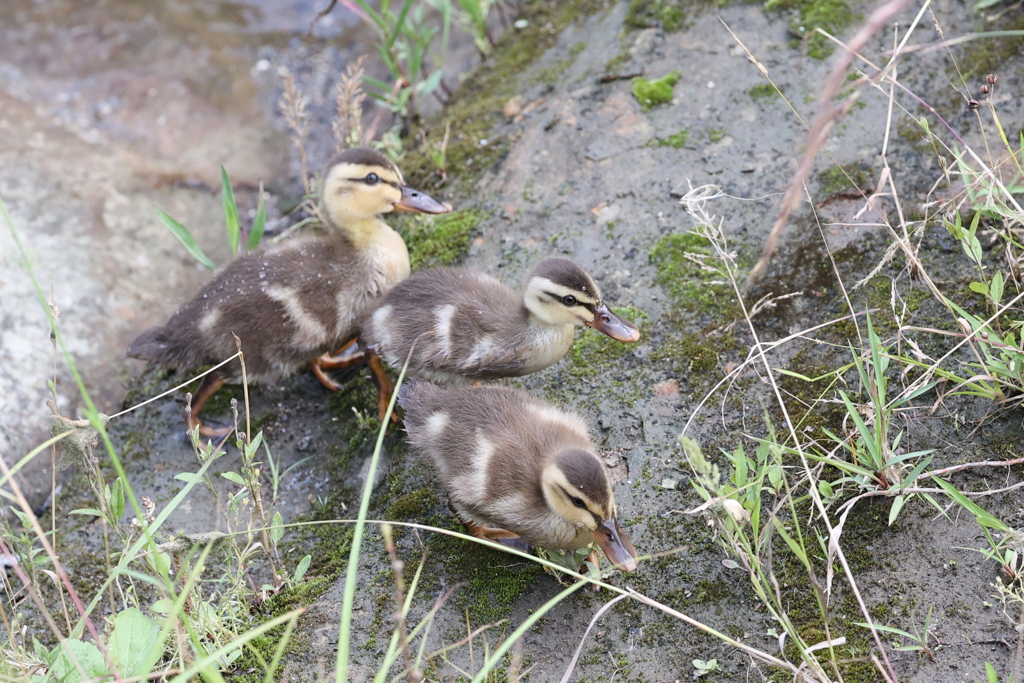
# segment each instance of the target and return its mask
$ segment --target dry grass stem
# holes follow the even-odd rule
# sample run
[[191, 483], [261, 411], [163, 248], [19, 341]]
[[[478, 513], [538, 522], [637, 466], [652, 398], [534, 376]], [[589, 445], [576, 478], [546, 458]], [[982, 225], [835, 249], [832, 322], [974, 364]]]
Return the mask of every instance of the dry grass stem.
[[847, 71], [851, 65], [855, 56], [874, 34], [885, 26], [908, 4], [910, 0], [890, 0], [873, 12], [867, 21], [845, 47], [844, 51], [831, 71], [819, 95], [819, 113], [809, 133], [807, 147], [785, 193], [779, 215], [766, 239], [761, 256], [748, 275], [747, 284], [751, 283], [762, 274], [777, 246], [780, 235], [788, 220], [789, 216], [799, 203], [803, 186], [809, 177], [818, 152], [823, 146], [833, 127], [852, 107], [857, 97], [857, 91], [837, 105], [832, 105], [832, 99], [844, 84]]
[[311, 195], [311, 188], [305, 146], [308, 135], [308, 124], [306, 108], [307, 102], [298, 89], [293, 76], [289, 73], [282, 76], [283, 86], [283, 91], [279, 106], [292, 133], [291, 141], [296, 148], [300, 156], [301, 172], [304, 190], [307, 197]]
[[366, 96], [362, 88], [362, 80], [365, 74], [366, 55], [362, 55], [348, 65], [337, 86], [336, 113], [332, 126], [332, 130], [337, 144], [336, 150], [340, 152], [347, 148], [357, 147], [364, 144], [362, 122], [363, 106]]

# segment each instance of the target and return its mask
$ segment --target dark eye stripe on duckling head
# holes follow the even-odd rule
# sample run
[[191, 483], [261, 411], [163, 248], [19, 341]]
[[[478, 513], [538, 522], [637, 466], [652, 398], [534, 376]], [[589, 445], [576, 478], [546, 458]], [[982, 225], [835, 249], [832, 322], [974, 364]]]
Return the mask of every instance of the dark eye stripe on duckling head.
[[571, 260], [559, 257], [554, 257], [543, 260], [533, 271], [530, 276], [544, 278], [558, 285], [574, 291], [582, 293], [592, 298], [596, 301], [601, 299], [600, 290], [586, 271]]
[[379, 182], [384, 182], [395, 187], [404, 183], [400, 170], [385, 156], [371, 149], [350, 149], [342, 152], [335, 156], [328, 167], [334, 177], [340, 175], [345, 181], [370, 185], [375, 185]]
[[583, 495], [579, 496], [570, 489], [567, 493], [568, 498], [577, 497], [584, 498], [592, 503], [602, 511], [608, 512], [611, 505], [611, 494], [610, 485], [603, 465], [594, 454], [582, 449], [567, 449], [555, 456], [554, 464], [561, 470], [570, 486]]

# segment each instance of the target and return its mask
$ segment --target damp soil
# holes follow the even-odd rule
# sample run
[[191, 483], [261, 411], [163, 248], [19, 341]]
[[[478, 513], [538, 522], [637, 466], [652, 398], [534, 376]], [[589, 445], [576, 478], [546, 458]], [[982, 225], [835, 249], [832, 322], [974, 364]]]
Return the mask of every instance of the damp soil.
[[[803, 54], [791, 31], [795, 15], [742, 4], [689, 8], [679, 21], [637, 26], [635, 3], [532, 3], [523, 11], [531, 26], [508, 33], [491, 59], [466, 79], [448, 107], [424, 122], [430, 135], [452, 122], [451, 164], [445, 183], [414, 149], [403, 163], [411, 181], [457, 205], [481, 212], [460, 262], [518, 284], [537, 260], [556, 253], [572, 257], [592, 273], [613, 306], [628, 307], [643, 331], [639, 344], [623, 347], [586, 330], [559, 365], [513, 383], [577, 411], [587, 420], [612, 473], [621, 522], [644, 560], [636, 574], [610, 577], [754, 647], [779, 655], [776, 628], [702, 516], [680, 513], [700, 505], [676, 439], [685, 428], [714, 460], [766, 433], [766, 417], [781, 431], [785, 422], [760, 371], [753, 367], [702, 400], [747, 354], [754, 340], [728, 287], [686, 260], [682, 252], [707, 248], [686, 235], [693, 223], [678, 201], [691, 185], [715, 184], [724, 194], [711, 203], [742, 269], [756, 262], [806, 135], [801, 119], [811, 122], [829, 63]], [[766, 273], [744, 296], [748, 306], [768, 295], [791, 295], [753, 317], [759, 339], [776, 340], [849, 313], [840, 279], [857, 311], [871, 309], [880, 334], [892, 334], [893, 284], [904, 299], [907, 325], [950, 326], [898, 255], [858, 289], [852, 287], [881, 261], [890, 239], [853, 187], [873, 187], [881, 173], [887, 111], [885, 93], [869, 90], [833, 131], [807, 190], [817, 210], [798, 209]], [[1018, 637], [994, 596], [998, 567], [975, 550], [985, 542], [971, 516], [913, 500], [890, 526], [888, 498], [859, 502], [846, 524], [842, 542], [861, 592], [876, 621], [912, 631], [934, 607], [935, 659], [890, 649], [887, 653], [904, 681], [981, 681], [986, 661], [1008, 675]], [[280, 506], [287, 520], [331, 520], [352, 517], [376, 436], [370, 383], [356, 374], [336, 396], [306, 374], [251, 392], [251, 417], [290, 474], [283, 483]], [[450, 590], [431, 627], [428, 648], [437, 649], [488, 623], [490, 646], [562, 589], [554, 578], [511, 556], [445, 537], [402, 531], [398, 551], [411, 569], [426, 552], [423, 578], [409, 617], [415, 624]], [[702, 681], [783, 679], [710, 635], [628, 599], [607, 612], [586, 641], [573, 681], [678, 681], [693, 677], [693, 659], [716, 659], [720, 667]], [[349, 527], [325, 524], [289, 537], [288, 558], [314, 553], [310, 575], [329, 578], [314, 594], [279, 595], [261, 608], [266, 615], [300, 601], [308, 605], [283, 661], [285, 680], [312, 680], [333, 670]], [[975, 400], [959, 400], [897, 417], [907, 450], [935, 449], [933, 467], [1013, 457], [1020, 442], [1020, 417]], [[163, 503], [180, 487], [173, 475], [195, 469], [195, 456], [182, 435], [180, 405], [167, 398], [110, 423], [137, 493]], [[459, 529], [423, 460], [406, 449], [400, 430], [389, 431], [370, 516]], [[365, 543], [356, 603], [353, 681], [370, 679], [390, 637], [394, 585], [379, 533], [372, 529]], [[552, 609], [523, 639], [522, 656], [531, 681], [558, 681], [595, 613], [609, 596], [581, 591]], [[326, 39], [258, 46], [245, 55], [271, 72], [285, 67], [320, 98], [311, 143], [321, 161], [333, 145], [327, 125], [331, 82], [349, 55]], [[889, 135], [888, 160], [912, 219], [926, 213], [940, 170], [934, 153], [915, 132], [916, 103], [907, 97]], [[950, 86], [951, 54], [917, 52], [901, 79], [973, 145], [980, 144], [979, 121]], [[768, 354], [773, 365], [813, 378], [847, 361], [857, 331], [848, 321], [778, 346]], [[839, 652], [847, 682], [880, 680], [866, 659], [871, 651], [849, 584], [837, 577], [830, 600], [831, 628], [849, 640]], [[920, 237], [921, 257], [935, 280], [965, 290], [972, 274], [944, 229], [931, 223]], [[825, 640], [806, 577], [794, 564], [778, 561], [791, 616], [810, 643]], [[806, 431], [843, 428], [836, 410], [805, 411], [822, 389], [780, 376], [790, 413]], [[209, 273], [191, 272], [149, 307], [134, 303], [123, 331], [128, 337], [166, 314]], [[172, 530], [194, 534], [221, 527], [211, 495], [199, 491], [171, 520]], [[683, 75], [667, 102], [646, 108], [634, 97], [631, 80], [601, 77], [641, 73], [653, 80], [676, 69]], [[132, 256], [116, 259], [152, 278], [165, 261], [188, 261], [169, 240], [153, 237]], [[126, 407], [176, 384], [178, 377], [126, 369]], [[1020, 467], [973, 470], [950, 477], [962, 489], [998, 488], [1019, 480]], [[959, 2], [932, 5], [947, 36], [972, 32], [980, 20]], [[294, 203], [298, 159], [276, 146], [277, 201]], [[1024, 512], [1016, 493], [985, 499], [985, 508], [1017, 527]], [[1003, 93], [1018, 87], [1023, 60], [1015, 47], [998, 58]], [[89, 489], [73, 478], [56, 504], [59, 511], [81, 506]], [[437, 665], [446, 677], [479, 660], [462, 647]], [[796, 111], [774, 94], [726, 25], [763, 64]], [[1007, 95], [997, 102], [1004, 121], [1021, 121], [1021, 99]], [[253, 74], [257, 101], [275, 102], [278, 83]], [[68, 535], [84, 551], [94, 546], [96, 531], [78, 527]], [[965, 75], [983, 56], [966, 48], [953, 48]], [[280, 132], [280, 115], [267, 104], [260, 125]], [[195, 175], [213, 173], [221, 158], [197, 160]], [[884, 196], [874, 206], [895, 224], [896, 208]], [[887, 34], [871, 42], [867, 52], [879, 56], [892, 40]], [[210, 416], [226, 416], [226, 397], [210, 408]], [[136, 202], [169, 191], [149, 186]], [[854, 182], [829, 170], [842, 164]], [[237, 677], [263, 676], [242, 666]], [[219, 466], [234, 469], [231, 451]], [[84, 327], [70, 336], [91, 340]]]

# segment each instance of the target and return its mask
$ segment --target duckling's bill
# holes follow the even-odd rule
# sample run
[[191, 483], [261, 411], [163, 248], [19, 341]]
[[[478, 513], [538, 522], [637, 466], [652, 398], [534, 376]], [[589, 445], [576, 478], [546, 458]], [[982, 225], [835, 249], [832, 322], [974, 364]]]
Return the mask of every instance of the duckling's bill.
[[611, 563], [618, 569], [625, 572], [634, 572], [637, 568], [637, 553], [630, 540], [614, 518], [600, 521], [598, 528], [594, 532], [595, 539]]
[[605, 303], [601, 302], [594, 309], [594, 318], [586, 325], [620, 342], [629, 343], [638, 341], [640, 337], [639, 330], [634, 324], [611, 311]]
[[451, 212], [452, 206], [446, 203], [442, 204], [429, 195], [425, 193], [405, 185], [399, 185], [402, 195], [401, 200], [394, 205], [394, 210], [402, 212], [416, 212], [432, 214], [441, 214]]

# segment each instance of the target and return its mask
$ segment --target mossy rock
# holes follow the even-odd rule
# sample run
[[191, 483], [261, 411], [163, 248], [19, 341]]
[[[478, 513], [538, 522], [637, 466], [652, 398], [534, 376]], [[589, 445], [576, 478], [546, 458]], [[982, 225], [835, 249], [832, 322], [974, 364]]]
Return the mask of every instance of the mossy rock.
[[418, 217], [398, 224], [397, 229], [404, 239], [409, 250], [411, 267], [415, 271], [426, 267], [447, 266], [456, 263], [467, 251], [472, 237], [484, 216], [483, 211], [476, 209], [465, 209], [446, 214]]

